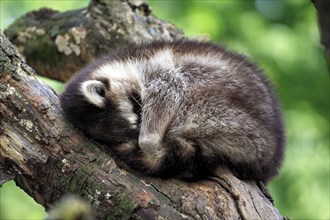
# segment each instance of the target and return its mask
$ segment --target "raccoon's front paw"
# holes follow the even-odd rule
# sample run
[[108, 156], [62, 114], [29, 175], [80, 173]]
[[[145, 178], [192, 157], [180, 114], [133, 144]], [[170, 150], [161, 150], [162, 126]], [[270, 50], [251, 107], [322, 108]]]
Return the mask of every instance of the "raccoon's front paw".
[[138, 151], [139, 149], [137, 143], [137, 141], [136, 140], [132, 140], [130, 141], [113, 146], [112, 149], [115, 153], [120, 154], [122, 155], [127, 154]]
[[152, 155], [158, 155], [161, 150], [161, 138], [156, 132], [155, 134], [141, 135], [139, 136], [139, 140], [138, 142], [141, 149], [144, 153]]

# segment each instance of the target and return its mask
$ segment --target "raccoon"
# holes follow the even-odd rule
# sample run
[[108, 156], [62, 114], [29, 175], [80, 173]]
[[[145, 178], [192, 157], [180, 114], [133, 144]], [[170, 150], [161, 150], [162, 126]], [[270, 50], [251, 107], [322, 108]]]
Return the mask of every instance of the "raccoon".
[[211, 176], [220, 166], [228, 169], [239, 178], [256, 180], [266, 183], [277, 174], [283, 160], [284, 144], [284, 131], [279, 104], [270, 83], [257, 66], [242, 55], [229, 51], [222, 46], [210, 42], [189, 40], [177, 40], [175, 41], [158, 41], [133, 45], [115, 51], [92, 62], [75, 75], [68, 83], [64, 91], [60, 96], [60, 102], [66, 118], [75, 126], [85, 132], [87, 136], [108, 146], [110, 151], [130, 168], [143, 174], [164, 178], [175, 177], [194, 180]]

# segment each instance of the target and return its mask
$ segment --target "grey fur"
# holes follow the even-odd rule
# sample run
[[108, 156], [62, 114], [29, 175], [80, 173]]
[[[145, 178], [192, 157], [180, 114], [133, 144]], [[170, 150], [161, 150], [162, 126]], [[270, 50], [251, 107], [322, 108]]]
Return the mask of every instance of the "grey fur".
[[[222, 47], [211, 43], [185, 40], [172, 42], [156, 42], [139, 45], [135, 45], [102, 58], [87, 67], [69, 82], [66, 90], [61, 96], [62, 107], [71, 122], [97, 140], [110, 144], [114, 142], [123, 143], [112, 147], [114, 152], [132, 168], [151, 175], [169, 177], [174, 175], [186, 178], [198, 178], [211, 174], [219, 166], [229, 167], [238, 177], [259, 180], [267, 182], [277, 174], [283, 158], [284, 135], [279, 107], [270, 84], [260, 72], [257, 66], [241, 55], [228, 51]], [[84, 114], [79, 114], [81, 102], [88, 102], [82, 108], [86, 109], [91, 108], [112, 114], [112, 118], [105, 118], [109, 126], [91, 122], [86, 126], [77, 121], [83, 121]], [[129, 135], [121, 141], [115, 142], [117, 136], [110, 133], [122, 129], [130, 129], [138, 135]], [[93, 92], [89, 95], [80, 88], [83, 83], [91, 80], [99, 81], [94, 89], [88, 89]], [[126, 124], [116, 124], [114, 118], [126, 119]], [[140, 106], [141, 113], [134, 111], [134, 104]], [[103, 83], [105, 89], [101, 91], [99, 82]], [[102, 133], [102, 138], [95, 134], [96, 130]], [[131, 94], [139, 94], [133, 100]], [[104, 104], [99, 104], [100, 100], [105, 100]], [[74, 107], [76, 114], [71, 113]]]

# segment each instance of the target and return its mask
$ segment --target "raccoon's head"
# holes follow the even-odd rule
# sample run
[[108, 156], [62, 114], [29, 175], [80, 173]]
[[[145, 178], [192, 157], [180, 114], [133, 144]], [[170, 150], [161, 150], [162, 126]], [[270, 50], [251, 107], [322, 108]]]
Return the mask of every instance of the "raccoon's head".
[[83, 131], [88, 136], [97, 141], [108, 144], [118, 144], [127, 142], [133, 139], [137, 139], [139, 132], [139, 124], [141, 107], [139, 103], [140, 98], [139, 94], [130, 92], [123, 94], [116, 94], [116, 91], [112, 91], [110, 81], [105, 78], [91, 79], [87, 80], [79, 77], [76, 77], [68, 84], [64, 92], [61, 94], [60, 99], [61, 106], [64, 111], [66, 118], [75, 126]]

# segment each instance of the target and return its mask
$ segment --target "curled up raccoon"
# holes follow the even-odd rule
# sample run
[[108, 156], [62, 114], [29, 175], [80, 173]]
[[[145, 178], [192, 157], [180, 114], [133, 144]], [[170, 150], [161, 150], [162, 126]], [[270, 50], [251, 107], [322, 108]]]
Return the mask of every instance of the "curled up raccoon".
[[107, 145], [113, 154], [130, 168], [144, 174], [164, 178], [175, 177], [189, 179], [198, 179], [212, 175], [218, 167], [228, 168], [240, 179], [252, 179], [266, 183], [277, 174], [282, 162], [284, 147], [284, 135], [280, 109], [271, 85], [255, 64], [249, 61], [244, 56], [231, 52], [220, 46], [212, 43], [187, 40], [171, 41], [160, 41], [130, 46], [100, 58], [85, 67], [71, 79], [60, 98], [61, 105], [68, 120], [88, 136], [95, 140]]

